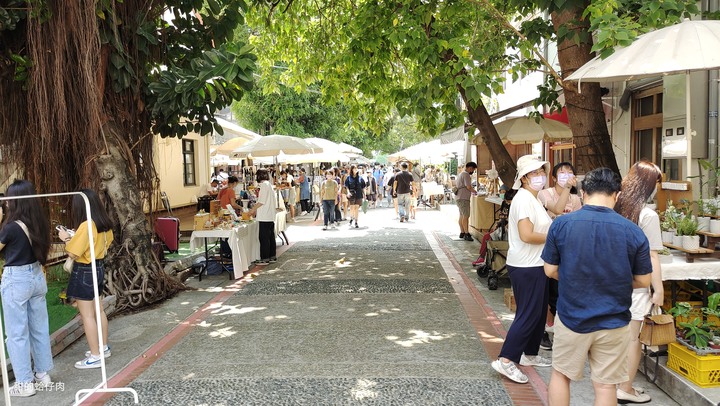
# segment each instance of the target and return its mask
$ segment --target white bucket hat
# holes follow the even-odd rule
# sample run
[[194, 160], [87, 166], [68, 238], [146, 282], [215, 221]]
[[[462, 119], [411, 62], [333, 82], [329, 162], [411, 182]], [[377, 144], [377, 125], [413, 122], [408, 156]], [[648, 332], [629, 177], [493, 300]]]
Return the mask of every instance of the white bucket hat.
[[517, 162], [517, 171], [514, 183], [512, 188], [516, 190], [521, 188], [522, 186], [521, 178], [527, 174], [536, 170], [542, 167], [544, 167], [546, 175], [549, 176], [551, 169], [549, 162], [541, 160], [538, 156], [532, 155], [526, 155], [519, 158]]

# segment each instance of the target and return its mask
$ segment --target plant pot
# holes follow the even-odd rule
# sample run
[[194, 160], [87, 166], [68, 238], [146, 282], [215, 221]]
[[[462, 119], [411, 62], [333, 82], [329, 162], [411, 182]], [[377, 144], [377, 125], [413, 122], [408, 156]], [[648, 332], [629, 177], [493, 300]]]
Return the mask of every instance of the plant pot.
[[[661, 232], [662, 238], [662, 242], [668, 244], [672, 244], [673, 238], [674, 234], [675, 235], [674, 231], [663, 231]], [[718, 220], [718, 228], [720, 231], [720, 220]]]
[[672, 245], [678, 247], [682, 247], [682, 237], [684, 236], [674, 235], [673, 234], [672, 241]]
[[714, 234], [720, 234], [720, 220], [711, 219], [710, 224], [710, 232]]
[[683, 249], [688, 250], [695, 250], [699, 249], [700, 245], [699, 244], [699, 236], [695, 235], [696, 236], [683, 236], [682, 239], [682, 245]]
[[710, 229], [710, 221], [711, 221], [710, 217], [697, 217], [698, 225], [698, 231], [709, 231]]
[[673, 262], [673, 255], [659, 255], [659, 262], [662, 264], [669, 264]]

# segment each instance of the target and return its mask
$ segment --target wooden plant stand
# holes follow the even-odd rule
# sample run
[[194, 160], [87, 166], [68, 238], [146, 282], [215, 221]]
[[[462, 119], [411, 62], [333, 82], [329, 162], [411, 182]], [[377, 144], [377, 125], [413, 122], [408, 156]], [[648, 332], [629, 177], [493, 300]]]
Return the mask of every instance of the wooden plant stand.
[[[715, 251], [714, 249], [704, 248], [702, 247], [696, 250], [688, 250], [681, 247], [666, 243], [663, 243], [664, 246], [668, 248], [680, 251], [685, 253], [686, 257], [686, 261], [689, 263], [693, 263], [696, 258], [720, 258], [720, 251]], [[699, 235], [704, 235], [703, 232], [698, 232]], [[712, 245], [708, 244], [714, 248], [714, 242]], [[719, 239], [720, 239], [720, 235], [716, 235]], [[720, 240], [717, 241], [720, 242]]]

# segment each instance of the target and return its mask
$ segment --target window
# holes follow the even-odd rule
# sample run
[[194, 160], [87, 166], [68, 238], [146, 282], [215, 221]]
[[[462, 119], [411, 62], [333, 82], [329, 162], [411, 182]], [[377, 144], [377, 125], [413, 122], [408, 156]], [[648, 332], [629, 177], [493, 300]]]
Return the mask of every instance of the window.
[[637, 92], [633, 96], [632, 128], [631, 149], [631, 164], [643, 159], [653, 162], [662, 167], [661, 163], [663, 114], [662, 103], [662, 86], [658, 86], [653, 88]]
[[195, 144], [193, 140], [182, 140], [183, 159], [184, 186], [196, 186], [195, 165], [195, 150], [194, 146]]

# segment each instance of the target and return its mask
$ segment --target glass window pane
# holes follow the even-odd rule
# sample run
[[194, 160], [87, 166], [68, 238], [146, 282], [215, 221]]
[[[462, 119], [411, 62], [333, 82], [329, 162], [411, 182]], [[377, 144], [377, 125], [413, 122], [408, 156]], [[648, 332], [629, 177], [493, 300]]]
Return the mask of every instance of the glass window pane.
[[646, 129], [648, 130], [635, 131], [635, 157], [634, 161], [645, 159], [654, 162], [653, 137], [653, 129]]

